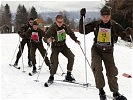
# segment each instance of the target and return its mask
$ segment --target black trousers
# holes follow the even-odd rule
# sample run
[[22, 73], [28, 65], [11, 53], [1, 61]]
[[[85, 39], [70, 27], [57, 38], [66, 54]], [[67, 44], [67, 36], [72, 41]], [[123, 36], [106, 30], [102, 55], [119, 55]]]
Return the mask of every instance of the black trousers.
[[45, 57], [45, 62], [48, 67], [50, 67], [50, 62], [46, 54], [46, 57], [45, 56], [46, 52], [46, 50], [43, 46], [43, 43], [42, 42], [34, 43], [36, 42], [31, 42], [31, 51], [30, 49], [32, 63], [34, 66], [36, 64], [36, 60], [35, 55], [36, 57], [35, 53], [37, 49], [38, 49], [43, 58]]
[[118, 71], [116, 66], [115, 65], [113, 53], [113, 49], [108, 52], [104, 51], [100, 49], [99, 49], [93, 45], [92, 49], [91, 50], [91, 54], [92, 58], [91, 67], [94, 75], [96, 86], [96, 88], [100, 89], [104, 87], [105, 86], [105, 82], [103, 72], [102, 73], [103, 69], [102, 62], [103, 61], [105, 67], [107, 79], [108, 79], [108, 83], [109, 87], [112, 92], [117, 92], [119, 88], [118, 87], [117, 79]]
[[[19, 46], [19, 50], [17, 54], [16, 61], [15, 63], [19, 63], [18, 62], [23, 52], [25, 44], [27, 44], [28, 50], [28, 62], [32, 61], [31, 60], [30, 55], [30, 39], [22, 39], [22, 41], [21, 41]], [[21, 52], [22, 52], [22, 53], [21, 54]]]
[[65, 45], [63, 46], [58, 46], [60, 47], [56, 46], [57, 47], [52, 47], [52, 52], [50, 60], [51, 60], [51, 67], [50, 74], [53, 75], [56, 73], [58, 66], [58, 61], [59, 63], [58, 58], [59, 53], [61, 53], [68, 59], [67, 70], [72, 71], [74, 62], [74, 55], [69, 48]]

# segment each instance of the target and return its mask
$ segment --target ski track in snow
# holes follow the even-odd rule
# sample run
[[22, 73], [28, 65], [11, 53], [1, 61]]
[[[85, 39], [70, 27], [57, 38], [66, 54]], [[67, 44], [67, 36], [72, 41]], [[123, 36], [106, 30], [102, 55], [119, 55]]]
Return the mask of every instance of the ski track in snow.
[[[84, 99], [95, 100], [99, 100], [98, 90], [94, 87], [83, 88], [83, 87], [76, 85], [73, 86], [69, 84], [59, 83], [55, 83], [49, 87], [47, 88], [43, 86], [46, 81], [48, 80], [49, 76], [48, 67], [47, 67], [44, 62], [39, 78], [39, 82], [34, 82], [37, 78], [37, 74], [33, 76], [29, 76], [28, 73], [33, 69], [27, 67], [28, 63], [27, 52], [27, 46], [25, 46], [23, 54], [23, 58], [25, 67], [25, 73], [23, 73], [22, 62], [21, 57], [18, 65], [22, 68], [19, 70], [12, 67], [8, 65], [11, 63], [13, 64], [16, 58], [16, 54], [18, 51], [18, 47], [13, 60], [12, 62], [11, 62], [14, 52], [19, 41], [19, 38], [17, 34], [0, 34], [1, 42], [1, 98], [4, 99], [57, 99]], [[119, 71], [118, 78], [119, 88], [119, 92], [127, 97], [128, 100], [132, 100], [132, 78], [127, 78], [122, 76], [123, 73], [127, 73], [131, 75], [132, 75], [132, 66], [133, 68], [132, 59], [132, 48], [115, 44], [114, 49], [114, 57], [116, 65]], [[78, 82], [84, 83], [86, 82], [85, 73], [84, 60], [84, 56], [78, 44], [77, 44], [67, 36], [67, 41], [66, 41], [68, 46], [72, 51], [75, 55], [75, 60], [73, 70], [73, 75], [77, 81]], [[90, 63], [91, 59], [91, 48], [93, 41], [93, 33], [91, 34], [86, 35], [86, 45], [87, 57]], [[94, 86], [95, 86], [94, 77], [90, 68], [87, 63], [87, 81], [93, 85]], [[64, 72], [66, 72], [67, 60], [62, 54], [59, 54], [59, 62]], [[112, 94], [109, 89], [106, 77], [105, 67], [103, 71], [103, 72], [105, 76], [106, 83], [105, 90], [107, 95], [112, 95]], [[81, 42], [81, 45], [84, 50], [84, 36], [76, 32], [75, 33], [76, 35]], [[41, 65], [42, 63], [42, 58], [37, 50], [36, 54], [37, 66]], [[55, 75], [55, 80], [58, 79], [64, 79], [65, 75], [61, 76], [62, 71], [61, 70], [59, 66], [58, 67], [57, 73], [61, 75]], [[49, 48], [48, 53], [48, 57], [50, 57], [51, 50]], [[47, 46], [45, 42], [43, 47], [47, 48]]]

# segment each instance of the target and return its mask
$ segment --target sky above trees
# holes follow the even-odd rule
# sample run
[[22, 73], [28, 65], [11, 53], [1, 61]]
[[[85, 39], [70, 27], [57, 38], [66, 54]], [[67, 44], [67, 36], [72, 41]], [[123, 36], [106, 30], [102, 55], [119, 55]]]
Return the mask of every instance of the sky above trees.
[[30, 9], [33, 5], [37, 10], [37, 12], [41, 12], [56, 11], [63, 11], [61, 10], [70, 11], [78, 11], [82, 8], [86, 8], [88, 12], [89, 11], [90, 11], [94, 10], [92, 11], [96, 10], [95, 11], [100, 9], [104, 3], [104, 0], [96, 0], [80, 1], [72, 1], [74, 0], [70, 1], [69, 0], [65, 1], [67, 0], [63, 1], [65, 0], [59, 1], [54, 0], [52, 1], [4, 1], [0, 2], [4, 5], [7, 3], [9, 4], [11, 11], [12, 12], [16, 12], [16, 10], [19, 4], [24, 5], [25, 5], [26, 9]]

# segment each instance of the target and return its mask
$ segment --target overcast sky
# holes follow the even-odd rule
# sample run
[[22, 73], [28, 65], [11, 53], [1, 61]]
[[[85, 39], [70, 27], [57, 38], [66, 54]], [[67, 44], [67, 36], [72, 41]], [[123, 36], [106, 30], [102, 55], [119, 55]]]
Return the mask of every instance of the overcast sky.
[[98, 10], [100, 6], [101, 7], [104, 3], [104, 0], [97, 0], [93, 1], [95, 0], [83, 1], [72, 1], [68, 0], [56, 1], [55, 0], [51, 1], [27, 1], [29, 0], [25, 1], [7, 1], [3, 0], [5, 1], [1, 0], [3, 1], [1, 2], [4, 7], [5, 4], [9, 4], [11, 12], [16, 12], [16, 10], [19, 4], [24, 5], [27, 9], [28, 11], [33, 5], [36, 8], [37, 12], [50, 11], [64, 11], [62, 10], [71, 11], [78, 11], [82, 8], [86, 8], [88, 12], [89, 11], [91, 10], [92, 11]]

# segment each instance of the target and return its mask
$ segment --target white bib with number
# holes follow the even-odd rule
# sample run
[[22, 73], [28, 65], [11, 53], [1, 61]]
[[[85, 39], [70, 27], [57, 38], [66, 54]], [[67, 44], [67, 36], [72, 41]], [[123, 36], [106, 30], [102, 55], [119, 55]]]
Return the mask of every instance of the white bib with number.
[[99, 28], [99, 30], [97, 38], [97, 44], [101, 46], [111, 46], [111, 29], [105, 28]]

